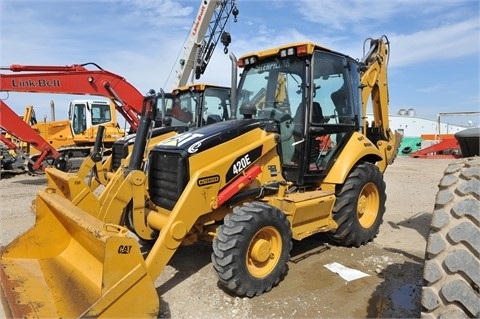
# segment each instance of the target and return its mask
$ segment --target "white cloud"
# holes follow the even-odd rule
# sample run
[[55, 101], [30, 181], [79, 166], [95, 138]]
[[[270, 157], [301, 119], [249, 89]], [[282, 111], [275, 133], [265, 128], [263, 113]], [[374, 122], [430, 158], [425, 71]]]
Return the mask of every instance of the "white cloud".
[[[398, 67], [421, 63], [427, 61], [438, 61], [465, 56], [478, 53], [480, 49], [480, 21], [477, 14], [471, 10], [472, 1], [450, 0], [436, 1], [432, 0], [406, 1], [395, 0], [391, 1], [374, 0], [366, 2], [362, 0], [345, 0], [341, 1], [325, 0], [320, 2], [312, 0], [301, 0], [297, 2], [298, 12], [308, 21], [322, 26], [317, 33], [306, 34], [311, 37], [317, 37], [314, 41], [320, 44], [332, 45], [332, 49], [344, 52], [354, 57], [358, 57], [358, 46], [355, 39], [358, 35], [364, 35], [376, 37], [386, 34], [391, 42], [391, 48], [390, 67]], [[322, 34], [324, 39], [318, 39], [318, 34]]]
[[[372, 0], [368, 1], [360, 0], [322, 0], [321, 2], [316, 0], [297, 0], [296, 5], [299, 12], [304, 16], [307, 21], [323, 25], [329, 29], [355, 32], [357, 28], [373, 27], [377, 25], [387, 23], [393, 19], [400, 17], [417, 17], [420, 19], [425, 19], [434, 16], [436, 21], [442, 15], [446, 20], [445, 15], [453, 17], [452, 12], [465, 12], [461, 6], [473, 2], [470, 0], [392, 0], [387, 1], [381, 0]], [[456, 15], [457, 20], [462, 16]]]
[[[152, 25], [159, 26], [179, 26], [184, 27], [190, 19], [191, 15], [196, 13], [198, 9], [197, 2], [174, 1], [170, 0], [128, 0], [124, 3], [130, 4], [133, 9], [132, 13], [135, 18], [147, 22]], [[187, 2], [188, 6], [182, 6]]]
[[323, 0], [321, 2], [313, 0], [302, 0], [297, 2], [297, 6], [300, 13], [304, 15], [307, 21], [314, 22], [335, 30], [345, 30], [349, 29], [351, 24], [361, 24], [368, 20], [377, 21], [381, 21], [387, 19], [396, 12], [398, 12], [398, 5], [393, 1], [369, 1], [367, 2], [360, 0], [347, 1]]
[[432, 85], [434, 86], [424, 87], [419, 88], [415, 91], [422, 93], [431, 93], [440, 92], [444, 89], [443, 85]]
[[480, 48], [479, 46], [480, 40], [478, 36], [480, 32], [480, 21], [477, 19], [471, 19], [454, 24], [445, 25], [435, 29], [418, 31], [414, 33], [405, 35], [395, 34], [390, 37], [392, 49], [391, 58], [391, 67], [397, 67], [404, 66], [429, 61], [433, 61], [444, 60], [479, 53]]

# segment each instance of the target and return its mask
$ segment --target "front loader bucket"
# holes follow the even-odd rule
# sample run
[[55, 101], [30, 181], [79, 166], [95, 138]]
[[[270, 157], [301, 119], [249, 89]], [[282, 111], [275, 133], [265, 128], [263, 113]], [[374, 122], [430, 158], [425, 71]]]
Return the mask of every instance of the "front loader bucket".
[[38, 192], [35, 204], [36, 220], [34, 227], [7, 246], [2, 248], [0, 260], [2, 295], [7, 314], [15, 318], [67, 318], [90, 317], [113, 318], [129, 317], [142, 318], [156, 318], [159, 310], [159, 299], [153, 281], [149, 275], [136, 238], [129, 237], [126, 228], [101, 222], [88, 213], [76, 207], [68, 200], [47, 190]]

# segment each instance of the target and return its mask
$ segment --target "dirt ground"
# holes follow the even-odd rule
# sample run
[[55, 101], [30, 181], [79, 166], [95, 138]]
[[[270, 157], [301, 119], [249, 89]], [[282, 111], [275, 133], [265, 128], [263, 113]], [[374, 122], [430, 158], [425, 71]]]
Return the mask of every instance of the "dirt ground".
[[[161, 302], [160, 318], [397, 318], [420, 317], [420, 301], [424, 252], [438, 183], [450, 160], [442, 159], [418, 159], [399, 157], [384, 175], [387, 186], [387, 207], [382, 226], [375, 241], [359, 248], [346, 248], [333, 245], [321, 234], [293, 244], [288, 274], [280, 284], [264, 295], [253, 298], [241, 298], [230, 295], [219, 287], [210, 259], [211, 245], [201, 243], [179, 249], [155, 283]], [[34, 224], [34, 216], [29, 207], [37, 191], [45, 187], [45, 177], [24, 175], [4, 176], [0, 180], [0, 224], [1, 230], [0, 245], [6, 245]], [[369, 276], [348, 282], [323, 266], [333, 262], [362, 271]], [[0, 308], [0, 318], [4, 318], [4, 311]]]

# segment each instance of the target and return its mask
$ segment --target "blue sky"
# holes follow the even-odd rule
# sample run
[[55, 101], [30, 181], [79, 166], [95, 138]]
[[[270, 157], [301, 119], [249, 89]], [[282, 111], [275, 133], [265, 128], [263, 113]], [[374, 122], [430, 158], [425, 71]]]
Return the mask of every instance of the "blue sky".
[[[246, 53], [298, 41], [308, 40], [359, 59], [363, 56], [363, 41], [368, 37], [376, 38], [386, 34], [391, 43], [389, 70], [390, 113], [395, 114], [400, 109], [414, 109], [417, 116], [436, 120], [438, 112], [453, 112], [480, 111], [479, 59], [480, 54], [480, 2], [476, 0], [266, 0], [236, 0], [240, 13], [236, 24], [231, 18], [226, 29], [233, 39], [228, 49], [238, 57]], [[146, 93], [150, 88], [170, 90], [174, 75], [172, 70], [200, 5], [200, 0], [75, 0], [71, 1], [51, 0], [1, 0], [0, 5], [0, 65], [21, 64], [46, 65], [67, 65], [94, 62], [105, 69], [123, 76], [141, 92]], [[6, 103], [21, 115], [26, 105], [33, 104], [37, 111], [37, 117], [50, 116], [50, 99], [56, 103], [56, 119], [66, 118], [68, 101], [79, 97], [62, 95], [10, 93]], [[230, 85], [230, 60], [219, 43], [205, 74], [197, 81], [226, 85]], [[458, 124], [466, 123], [472, 117], [452, 117], [445, 120]], [[480, 115], [472, 119], [480, 123]], [[5, 99], [6, 93], [2, 92], [0, 98]]]

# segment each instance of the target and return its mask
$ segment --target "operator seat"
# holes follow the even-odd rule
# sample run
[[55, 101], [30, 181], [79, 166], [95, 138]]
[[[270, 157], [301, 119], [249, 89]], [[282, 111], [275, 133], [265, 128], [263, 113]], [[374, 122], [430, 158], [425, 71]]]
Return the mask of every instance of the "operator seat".
[[217, 114], [209, 114], [207, 117], [206, 123], [207, 125], [210, 124], [218, 122], [221, 122], [222, 120], [221, 116]]
[[319, 103], [317, 102], [313, 102], [312, 105], [312, 122], [315, 123], [324, 123], [325, 119], [323, 115], [323, 112], [321, 107]]
[[[303, 128], [304, 121], [302, 115], [303, 104], [301, 102], [298, 108], [297, 107], [296, 113], [294, 117], [293, 122], [295, 126], [295, 131], [296, 135], [301, 135]], [[324, 123], [325, 121], [325, 117], [323, 116], [323, 112], [319, 102], [313, 102], [312, 105], [312, 122], [315, 123]]]
[[[302, 112], [303, 108], [303, 103], [300, 103], [296, 111], [295, 115], [293, 119], [293, 126], [294, 124], [293, 132], [294, 142], [299, 142], [303, 139], [304, 125], [304, 116], [305, 112]], [[312, 102], [312, 122], [317, 124], [320, 123], [328, 122], [328, 117], [326, 121], [324, 115], [323, 117], [323, 112], [319, 102]], [[298, 159], [301, 153], [301, 149], [302, 147], [301, 143], [295, 143], [292, 158], [292, 162], [298, 162]]]
[[345, 87], [343, 86], [338, 90], [336, 91], [331, 94], [331, 98], [336, 108], [340, 107], [345, 106], [346, 102], [346, 96]]
[[256, 115], [257, 111], [256, 106], [252, 103], [247, 102], [242, 104], [239, 110], [240, 114], [245, 118], [243, 119], [251, 119]]
[[303, 126], [304, 122], [302, 112], [303, 107], [303, 103], [300, 103], [296, 111], [292, 122], [294, 126], [294, 133], [293, 131], [294, 136], [299, 137], [303, 135]]
[[331, 94], [331, 99], [335, 107], [338, 117], [340, 123], [346, 123], [348, 120], [348, 115], [349, 113], [347, 99], [347, 95], [345, 87], [345, 85], [342, 85], [342, 87], [336, 91]]

